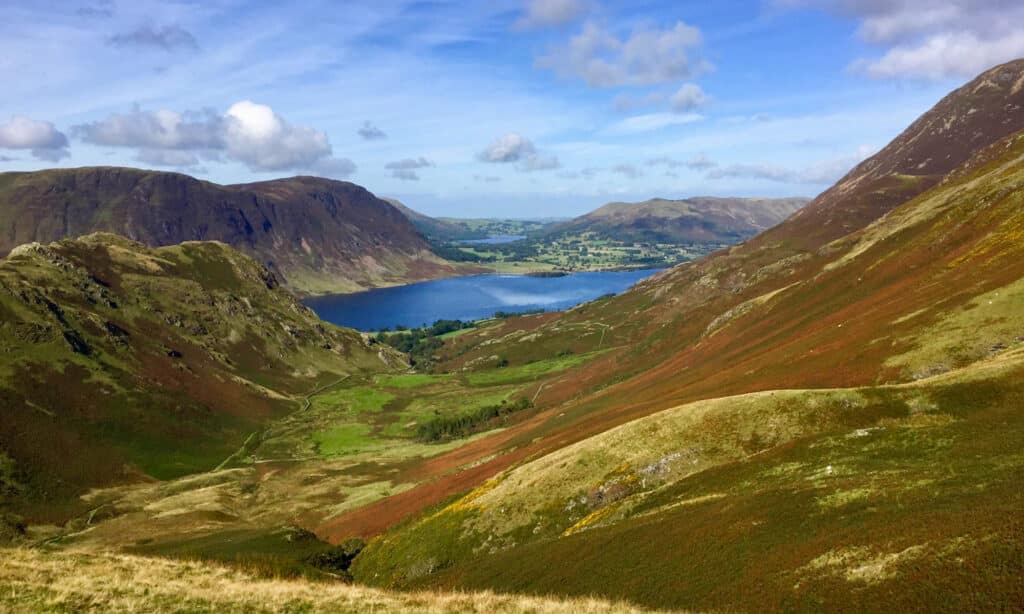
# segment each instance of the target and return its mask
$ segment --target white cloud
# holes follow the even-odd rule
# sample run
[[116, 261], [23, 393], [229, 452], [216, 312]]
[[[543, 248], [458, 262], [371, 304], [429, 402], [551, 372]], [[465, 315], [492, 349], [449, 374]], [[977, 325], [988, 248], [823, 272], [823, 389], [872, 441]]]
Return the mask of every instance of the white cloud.
[[224, 117], [227, 155], [246, 164], [251, 169], [259, 171], [276, 171], [294, 169], [312, 168], [320, 161], [330, 157], [333, 152], [326, 133], [308, 127], [294, 126], [287, 123], [268, 106], [246, 101], [241, 101], [231, 106]]
[[697, 57], [691, 57], [691, 52], [702, 44], [702, 35], [698, 29], [681, 21], [663, 30], [646, 26], [635, 29], [628, 38], [622, 39], [593, 22], [587, 22], [580, 33], [572, 37], [568, 44], [538, 58], [536, 63], [538, 67], [552, 70], [563, 77], [584, 79], [591, 87], [650, 86], [684, 79], [709, 71], [712, 65]]
[[690, 112], [709, 103], [711, 99], [697, 84], [687, 83], [682, 86], [670, 99], [671, 107], [673, 111], [680, 113]]
[[936, 80], [954, 77], [972, 77], [994, 65], [1024, 56], [1024, 3], [1014, 0], [776, 0], [781, 6], [816, 6], [859, 21], [858, 36], [867, 42], [883, 49], [881, 57], [861, 58], [851, 64], [852, 69], [875, 78], [904, 78]]
[[400, 180], [415, 181], [419, 181], [419, 176], [416, 171], [420, 169], [434, 166], [434, 162], [422, 157], [415, 159], [410, 158], [392, 162], [386, 164], [384, 169], [392, 171], [392, 176]]
[[704, 116], [696, 113], [654, 113], [629, 117], [609, 127], [606, 132], [611, 135], [628, 135], [660, 130], [671, 126], [687, 124], [704, 120]]
[[180, 113], [170, 110], [146, 111], [136, 108], [129, 113], [113, 115], [103, 120], [75, 126], [72, 133], [90, 144], [138, 149], [137, 159], [152, 165], [186, 167], [194, 166], [199, 158], [216, 159], [222, 155], [227, 159], [243, 163], [252, 171], [261, 172], [295, 170], [327, 172], [336, 177], [343, 177], [355, 171], [355, 165], [349, 160], [333, 158], [327, 133], [308, 127], [292, 125], [269, 107], [246, 100], [235, 103], [221, 116], [210, 110]]
[[1024, 56], [1024, 29], [995, 39], [982, 39], [972, 32], [936, 34], [916, 45], [902, 45], [894, 47], [877, 60], [859, 60], [850, 65], [854, 70], [863, 72], [874, 78], [891, 78], [910, 77], [937, 80], [952, 76], [972, 77], [1004, 61]]
[[379, 140], [387, 138], [388, 135], [370, 121], [364, 121], [363, 125], [358, 129], [357, 133], [363, 140]]
[[478, 154], [478, 159], [485, 162], [494, 163], [503, 163], [516, 162], [527, 156], [536, 154], [536, 149], [530, 140], [517, 133], [508, 133], [492, 142], [487, 148]]
[[477, 155], [478, 160], [489, 163], [519, 163], [517, 168], [521, 171], [526, 172], [560, 169], [561, 164], [558, 158], [554, 156], [547, 156], [540, 154], [530, 140], [517, 133], [509, 133], [492, 142], [489, 146]]
[[35, 158], [46, 161], [55, 162], [70, 156], [67, 137], [50, 122], [35, 120], [22, 116], [15, 116], [7, 122], [0, 125], [0, 148], [6, 149], [29, 150]]
[[526, 5], [524, 13], [515, 23], [516, 29], [530, 29], [559, 26], [567, 24], [580, 17], [587, 10], [587, 3], [583, 0], [529, 0]]

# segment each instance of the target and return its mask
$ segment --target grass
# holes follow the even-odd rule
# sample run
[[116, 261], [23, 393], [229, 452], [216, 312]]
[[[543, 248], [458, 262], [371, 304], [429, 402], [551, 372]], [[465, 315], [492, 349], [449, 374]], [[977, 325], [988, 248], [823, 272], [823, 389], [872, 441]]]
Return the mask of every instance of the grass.
[[359, 414], [367, 412], [380, 412], [386, 404], [395, 398], [393, 394], [373, 388], [362, 386], [361, 387], [343, 388], [323, 393], [312, 399], [312, 406], [317, 409], [341, 409], [352, 414]]
[[371, 429], [369, 425], [358, 423], [336, 425], [328, 430], [315, 433], [312, 438], [316, 444], [318, 452], [323, 456], [335, 456], [365, 452], [380, 447], [381, 443], [370, 437]]
[[466, 374], [466, 381], [472, 386], [488, 386], [534, 380], [557, 372], [566, 370], [583, 363], [600, 354], [599, 351], [581, 355], [569, 355], [545, 360], [541, 360], [518, 366], [507, 367]]
[[1022, 599], [1024, 588], [1012, 579], [1024, 572], [1024, 549], [1017, 512], [1024, 503], [1014, 478], [1024, 467], [1024, 456], [1016, 444], [1024, 435], [1022, 351], [962, 371], [910, 385], [849, 390], [777, 391], [699, 402], [637, 420], [514, 469], [451, 504], [372, 543], [356, 562], [355, 577], [381, 585], [482, 587], [558, 595], [605, 595], [657, 607], [703, 610], [812, 609], [855, 611], [901, 608], [1001, 610]]
[[[391, 375], [379, 375], [375, 377], [374, 382], [378, 385], [387, 388], [396, 388], [400, 389], [419, 388], [441, 383], [448, 382], [452, 377], [446, 374], [436, 375], [416, 373], [411, 374]], [[463, 331], [454, 331], [458, 333]]]
[[94, 611], [176, 612], [183, 613], [318, 612], [360, 613], [364, 612], [441, 614], [455, 612], [504, 612], [508, 613], [565, 614], [576, 612], [640, 612], [637, 608], [624, 603], [585, 598], [560, 600], [525, 596], [498, 595], [490, 592], [464, 593], [421, 592], [395, 593], [338, 583], [315, 582], [304, 580], [262, 579], [245, 570], [197, 561], [184, 561], [105, 553], [69, 552], [50, 553], [24, 549], [7, 549], [0, 552], [5, 563], [0, 568], [0, 609], [19, 612]]

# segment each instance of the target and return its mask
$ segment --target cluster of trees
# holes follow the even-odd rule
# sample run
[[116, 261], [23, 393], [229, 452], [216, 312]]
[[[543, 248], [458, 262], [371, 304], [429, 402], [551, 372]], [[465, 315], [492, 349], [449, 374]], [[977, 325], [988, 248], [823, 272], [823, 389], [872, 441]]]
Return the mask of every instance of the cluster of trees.
[[471, 328], [473, 323], [456, 320], [437, 320], [429, 327], [415, 329], [411, 330], [401, 325], [396, 326], [396, 332], [380, 331], [375, 338], [376, 342], [384, 343], [410, 356], [410, 362], [414, 365], [429, 363], [434, 354], [443, 344], [442, 335], [465, 328]]
[[431, 443], [441, 442], [468, 436], [481, 431], [499, 421], [507, 421], [508, 415], [533, 407], [533, 403], [528, 399], [524, 398], [511, 402], [504, 400], [499, 404], [484, 406], [466, 414], [447, 416], [436, 416], [428, 421], [420, 424], [417, 430], [417, 436], [420, 441]]

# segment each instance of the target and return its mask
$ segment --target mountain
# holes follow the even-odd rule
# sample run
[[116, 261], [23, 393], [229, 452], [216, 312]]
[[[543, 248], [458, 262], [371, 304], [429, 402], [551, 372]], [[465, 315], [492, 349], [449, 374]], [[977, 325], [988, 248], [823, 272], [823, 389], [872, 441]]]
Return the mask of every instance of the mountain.
[[730, 243], [747, 239], [781, 222], [807, 203], [810, 199], [796, 198], [774, 199], [757, 199], [696, 197], [683, 200], [653, 199], [639, 203], [610, 203], [585, 215], [549, 227], [545, 232], [550, 235], [593, 233], [598, 237], [612, 240], [666, 243], [721, 242]]
[[219, 242], [191, 242], [154, 249], [116, 235], [100, 233], [47, 245], [27, 244], [14, 249], [0, 264], [0, 480], [21, 484], [17, 508], [36, 522], [62, 518], [84, 504], [76, 497], [90, 487], [168, 478], [212, 469], [238, 449], [248, 436], [272, 419], [296, 410], [311, 389], [355, 372], [385, 372], [405, 365], [400, 355], [369, 345], [357, 332], [325, 324], [281, 286], [274, 272]]
[[455, 240], [480, 238], [454, 222], [428, 216], [412, 209], [396, 199], [384, 199], [397, 209], [427, 238], [441, 240]]
[[999, 610], [1020, 602], [1023, 541], [1017, 524], [1024, 500], [1015, 477], [1024, 467], [1016, 445], [1024, 434], [1024, 207], [1023, 60], [992, 69], [947, 97], [888, 146], [791, 219], [739, 246], [655, 276], [625, 293], [557, 314], [515, 319], [458, 337], [444, 352], [442, 368], [474, 370], [498, 355], [512, 369], [558, 351], [603, 353], [566, 376], [546, 380], [533, 395], [539, 412], [491, 437], [468, 444], [487, 462], [472, 482], [450, 475], [321, 526], [325, 536], [377, 531], [371, 520], [389, 509], [435, 506], [414, 520], [392, 519], [394, 528], [373, 540], [354, 563], [355, 578], [383, 586], [470, 588], [623, 598], [646, 606], [697, 610], [810, 609], [865, 611], [898, 608]]
[[560, 220], [554, 218], [542, 219], [457, 218], [436, 218], [417, 212], [395, 199], [386, 200], [400, 210], [427, 239], [435, 243], [444, 243], [484, 239], [494, 236], [507, 235], [531, 235], [539, 232]]
[[[342, 558], [356, 537], [370, 540], [343, 570], [360, 582], [388, 588], [500, 592], [623, 600], [646, 607], [704, 611], [1013, 611], [1024, 601], [1024, 540], [1020, 528], [1024, 385], [1024, 60], [994, 68], [943, 100], [890, 144], [797, 214], [744, 243], [651, 277], [629, 290], [561, 312], [498, 319], [443, 335], [431, 350], [435, 373], [411, 373], [388, 351], [311, 319], [265, 268], [215, 242], [153, 249], [108, 235], [15, 250], [0, 266], [4, 398], [0, 466], [0, 497], [48, 503], [20, 510], [34, 520], [66, 517], [50, 500], [81, 513], [47, 540], [85, 551], [119, 551], [249, 564], [280, 577], [282, 560], [297, 560], [317, 537], [340, 545], [328, 558]], [[102, 486], [73, 501], [67, 484]], [[68, 499], [42, 498], [48, 485], [63, 486]], [[245, 390], [222, 404], [209, 390]], [[117, 353], [118, 339], [136, 344], [127, 358]], [[23, 566], [54, 564], [22, 556]]]
[[196, 240], [220, 240], [268, 266], [291, 288], [304, 293], [344, 292], [456, 274], [454, 266], [433, 254], [427, 243], [399, 211], [363, 188], [350, 183], [311, 177], [300, 177], [240, 185], [223, 186], [175, 173], [101, 167], [0, 174], [0, 255], [29, 241], [46, 243], [100, 231], [113, 232], [154, 247]]

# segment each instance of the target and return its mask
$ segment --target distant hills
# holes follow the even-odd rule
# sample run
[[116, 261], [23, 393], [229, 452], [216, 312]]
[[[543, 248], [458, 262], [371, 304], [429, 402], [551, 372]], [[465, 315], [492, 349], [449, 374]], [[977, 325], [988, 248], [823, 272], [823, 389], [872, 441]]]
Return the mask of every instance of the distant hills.
[[544, 232], [548, 235], [592, 233], [598, 237], [615, 240], [660, 243], [735, 242], [749, 238], [779, 223], [810, 201], [805, 198], [792, 198], [776, 199], [696, 197], [682, 200], [653, 199], [638, 203], [611, 203], [583, 216], [547, 227]]
[[121, 168], [100, 167], [0, 174], [0, 255], [28, 241], [46, 243], [100, 231], [113, 232], [154, 247], [196, 240], [218, 240], [232, 246], [271, 268], [287, 286], [304, 293], [342, 292], [453, 275], [458, 269], [435, 254], [413, 225], [392, 206], [356, 184], [311, 177], [298, 177], [240, 185], [222, 186], [180, 174]]
[[749, 238], [781, 222], [811, 200], [806, 198], [740, 198], [695, 197], [678, 200], [657, 198], [637, 203], [610, 203], [582, 216], [570, 219], [520, 220], [436, 218], [420, 213], [393, 199], [387, 200], [402, 212], [425, 237], [435, 242], [453, 242], [486, 238], [492, 234], [522, 234], [541, 240], [572, 234], [592, 233], [595, 238], [629, 242], [662, 243], [733, 243]]
[[385, 199], [402, 212], [419, 231], [430, 241], [435, 244], [471, 240], [485, 239], [493, 235], [534, 234], [553, 224], [553, 220], [482, 218], [469, 218], [431, 217], [414, 210], [395, 199]]

